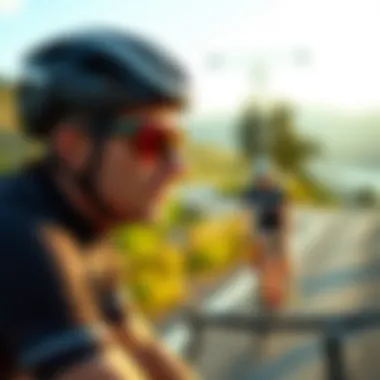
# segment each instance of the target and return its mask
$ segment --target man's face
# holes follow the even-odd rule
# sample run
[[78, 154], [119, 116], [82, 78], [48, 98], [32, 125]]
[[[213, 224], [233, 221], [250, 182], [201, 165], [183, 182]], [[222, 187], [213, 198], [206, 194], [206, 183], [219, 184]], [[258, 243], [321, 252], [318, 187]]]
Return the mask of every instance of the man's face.
[[[102, 199], [113, 208], [122, 220], [129, 221], [143, 221], [150, 220], [155, 216], [157, 207], [173, 181], [182, 170], [180, 153], [178, 149], [179, 125], [179, 119], [180, 115], [178, 110], [159, 107], [142, 110], [133, 114], [121, 115], [121, 131], [113, 136], [105, 143], [101, 167], [99, 168], [98, 187]], [[127, 121], [124, 125], [126, 129], [132, 126], [128, 123], [129, 119], [138, 126], [135, 131], [130, 134], [123, 128], [123, 118]]]
[[[179, 175], [182, 170], [181, 155], [179, 149], [179, 128], [180, 110], [166, 107], [160, 106], [118, 116], [115, 130], [104, 143], [96, 175], [96, 189], [101, 199], [118, 217], [119, 221], [144, 221], [151, 220], [156, 213], [157, 206], [174, 179]], [[83, 172], [89, 166], [93, 147], [91, 140], [84, 133], [69, 124], [58, 128], [57, 138], [54, 143], [57, 151], [70, 167], [78, 173]]]

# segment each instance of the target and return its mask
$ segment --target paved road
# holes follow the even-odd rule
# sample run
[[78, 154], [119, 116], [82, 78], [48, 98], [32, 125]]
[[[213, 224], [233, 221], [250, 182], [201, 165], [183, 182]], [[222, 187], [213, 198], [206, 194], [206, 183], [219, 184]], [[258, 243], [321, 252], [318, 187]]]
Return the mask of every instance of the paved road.
[[[298, 293], [289, 306], [289, 310], [302, 312], [343, 311], [375, 306], [380, 302], [380, 257], [380, 227], [377, 216], [372, 213], [357, 211], [324, 212], [298, 209], [293, 215], [293, 229], [292, 250]], [[260, 338], [246, 332], [210, 331], [206, 333], [199, 368], [205, 379], [211, 380], [246, 379], [284, 380], [323, 379], [323, 366], [318, 338], [314, 336], [303, 336], [291, 335]], [[206, 312], [215, 313], [227, 310], [232, 310], [247, 314], [257, 313], [254, 298], [256, 282], [247, 270], [242, 269], [231, 278], [229, 282], [212, 297], [202, 302]], [[380, 349], [380, 334], [370, 333], [364, 336], [349, 338], [355, 340], [348, 351], [350, 380], [374, 380], [380, 378], [380, 366], [374, 358], [374, 353]], [[166, 338], [171, 346], [180, 352], [189, 336], [184, 326], [179, 325]]]

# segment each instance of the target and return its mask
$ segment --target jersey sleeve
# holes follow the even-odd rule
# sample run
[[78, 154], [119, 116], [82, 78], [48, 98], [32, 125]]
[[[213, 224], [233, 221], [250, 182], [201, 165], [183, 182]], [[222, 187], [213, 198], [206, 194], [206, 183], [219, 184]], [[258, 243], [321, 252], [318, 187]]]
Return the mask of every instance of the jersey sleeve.
[[[86, 318], [84, 313], [79, 317], [78, 310], [79, 300], [75, 291], [82, 287], [79, 283], [74, 286], [70, 282], [66, 267], [54, 258], [53, 246], [47, 246], [39, 234], [39, 226], [25, 218], [12, 216], [6, 220], [0, 219], [0, 257], [1, 261], [0, 272], [0, 333], [5, 336], [8, 345], [20, 369], [24, 370], [40, 379], [47, 379], [55, 374], [95, 355], [102, 337], [102, 330], [94, 318]], [[63, 243], [62, 249], [66, 248]]]

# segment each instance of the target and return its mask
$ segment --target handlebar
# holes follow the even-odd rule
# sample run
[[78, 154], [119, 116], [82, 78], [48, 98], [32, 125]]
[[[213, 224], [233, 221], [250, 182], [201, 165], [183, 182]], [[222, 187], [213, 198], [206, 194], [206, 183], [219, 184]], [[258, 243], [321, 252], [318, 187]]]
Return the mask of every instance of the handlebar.
[[260, 333], [288, 332], [307, 333], [313, 332], [320, 333], [324, 336], [324, 349], [326, 364], [327, 380], [347, 380], [343, 358], [342, 345], [342, 338], [349, 332], [360, 331], [380, 325], [380, 310], [364, 310], [357, 312], [353, 312], [345, 314], [300, 314], [276, 315], [272, 314], [248, 315], [241, 315], [234, 313], [228, 313], [211, 315], [192, 311], [188, 312], [187, 319], [193, 331], [192, 340], [189, 347], [188, 354], [188, 359], [195, 361], [199, 354], [202, 342], [202, 334], [207, 327], [215, 327], [227, 329], [249, 331]]

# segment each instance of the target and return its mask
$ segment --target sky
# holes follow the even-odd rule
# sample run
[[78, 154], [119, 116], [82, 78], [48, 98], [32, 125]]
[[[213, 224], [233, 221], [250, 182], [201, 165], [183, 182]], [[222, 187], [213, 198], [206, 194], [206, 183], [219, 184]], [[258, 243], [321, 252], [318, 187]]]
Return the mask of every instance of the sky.
[[[334, 104], [341, 107], [361, 107], [380, 104], [380, 46], [378, 42], [380, 5], [380, 0], [170, 0], [0, 0], [0, 41], [1, 51], [0, 72], [12, 75], [17, 73], [23, 51], [39, 40], [59, 31], [96, 24], [106, 24], [129, 28], [153, 38], [164, 44], [181, 58], [188, 66], [193, 76], [194, 107], [203, 112], [231, 109], [237, 106], [252, 89], [252, 79], [248, 75], [253, 63], [264, 58], [271, 77], [269, 95], [289, 97], [296, 101]], [[294, 62], [294, 53], [299, 48], [306, 49], [310, 54], [310, 59], [302, 67]], [[207, 59], [211, 53], [220, 53], [224, 58], [224, 65], [218, 69], [212, 67]]]

